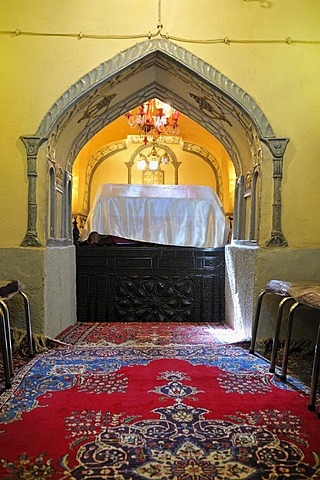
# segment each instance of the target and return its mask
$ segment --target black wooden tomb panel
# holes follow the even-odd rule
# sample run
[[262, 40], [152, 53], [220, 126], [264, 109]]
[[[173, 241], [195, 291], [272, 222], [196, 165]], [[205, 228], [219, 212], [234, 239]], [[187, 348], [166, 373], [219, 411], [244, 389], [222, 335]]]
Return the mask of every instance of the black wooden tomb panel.
[[83, 322], [103, 322], [107, 321], [140, 322], [154, 321], [161, 322], [224, 322], [225, 308], [225, 273], [224, 248], [216, 249], [201, 249], [185, 247], [139, 247], [117, 246], [89, 247], [76, 246], [77, 270], [77, 320]]

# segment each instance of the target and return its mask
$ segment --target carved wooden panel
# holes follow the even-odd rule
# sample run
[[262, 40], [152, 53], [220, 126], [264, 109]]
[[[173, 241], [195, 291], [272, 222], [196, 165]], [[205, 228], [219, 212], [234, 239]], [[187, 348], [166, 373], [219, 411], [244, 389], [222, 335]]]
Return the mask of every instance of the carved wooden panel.
[[77, 311], [78, 321], [87, 322], [120, 321], [127, 322], [131, 321], [188, 322], [223, 322], [225, 306], [224, 249], [201, 249], [185, 247], [149, 247], [115, 246], [93, 247], [77, 246]]
[[116, 315], [119, 321], [147, 321], [151, 322], [156, 321], [192, 321], [194, 306], [194, 291], [191, 277], [176, 276], [138, 275], [131, 275], [129, 276], [116, 276], [116, 286], [115, 303]]

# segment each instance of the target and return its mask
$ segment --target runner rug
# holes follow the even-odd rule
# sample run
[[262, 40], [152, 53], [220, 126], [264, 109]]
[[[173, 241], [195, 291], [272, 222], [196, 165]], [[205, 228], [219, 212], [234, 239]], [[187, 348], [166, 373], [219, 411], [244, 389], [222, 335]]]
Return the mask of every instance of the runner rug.
[[177, 322], [173, 323], [145, 322], [141, 323], [137, 322], [109, 322], [103, 323], [77, 322], [66, 329], [56, 338], [62, 341], [74, 345], [88, 344], [103, 345], [116, 344], [149, 343], [161, 345], [176, 344], [201, 344], [224, 343], [233, 336], [234, 333], [231, 327], [224, 324], [214, 323], [215, 324]]
[[0, 427], [0, 479], [66, 479], [166, 480], [313, 479], [320, 480], [320, 421], [315, 413], [307, 410], [308, 399], [303, 386], [292, 378], [288, 384], [279, 384], [276, 377], [268, 372], [268, 363], [239, 347], [218, 344], [210, 345], [165, 346], [140, 344], [135, 346], [63, 346], [40, 354], [18, 372], [13, 382], [13, 388], [0, 395], [1, 410]]

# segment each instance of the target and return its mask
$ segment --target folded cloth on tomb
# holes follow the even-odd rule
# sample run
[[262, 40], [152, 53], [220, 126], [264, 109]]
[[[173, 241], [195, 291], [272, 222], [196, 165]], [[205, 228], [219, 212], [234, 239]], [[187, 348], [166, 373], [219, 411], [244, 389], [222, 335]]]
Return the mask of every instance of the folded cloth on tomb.
[[138, 185], [116, 184], [105, 184], [99, 186], [91, 209], [88, 215], [86, 223], [80, 238], [80, 242], [86, 241], [92, 231], [102, 235], [108, 235], [142, 242], [180, 246], [188, 246], [202, 248], [216, 248], [224, 246], [227, 241], [229, 230], [229, 224], [226, 218], [219, 198], [211, 187], [187, 185]]

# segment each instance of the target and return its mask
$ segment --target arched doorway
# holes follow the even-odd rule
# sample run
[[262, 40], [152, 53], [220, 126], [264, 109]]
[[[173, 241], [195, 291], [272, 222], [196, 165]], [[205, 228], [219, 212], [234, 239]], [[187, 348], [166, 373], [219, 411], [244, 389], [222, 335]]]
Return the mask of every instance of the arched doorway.
[[[281, 193], [282, 159], [287, 140], [276, 138], [269, 122], [253, 98], [216, 69], [182, 48], [166, 40], [160, 39], [140, 43], [116, 56], [90, 72], [73, 85], [57, 101], [43, 119], [36, 134], [22, 137], [27, 150], [29, 187], [28, 231], [22, 243], [23, 246], [42, 245], [37, 236], [37, 208], [35, 168], [37, 160], [46, 162], [52, 185], [52, 179], [61, 179], [61, 171], [64, 178], [61, 185], [68, 185], [67, 189], [57, 187], [58, 201], [50, 198], [56, 209], [55, 226], [51, 214], [46, 236], [46, 247], [53, 249], [57, 246], [56, 262], [61, 262], [61, 248], [69, 248], [72, 244], [70, 224], [70, 179], [74, 159], [89, 139], [105, 126], [147, 100], [156, 97], [165, 102], [169, 102], [185, 115], [201, 125], [221, 142], [232, 160], [237, 176], [235, 223], [235, 237], [237, 241], [258, 240], [259, 224], [259, 197], [252, 200], [252, 192], [257, 192], [258, 176], [263, 157], [264, 161], [274, 158], [274, 198], [272, 217], [272, 229], [269, 244], [286, 245], [281, 229]], [[48, 268], [46, 281], [50, 283], [51, 272]], [[263, 150], [263, 143], [269, 147], [269, 151]], [[71, 262], [74, 254], [69, 252]], [[54, 238], [49, 236], [54, 232]], [[69, 296], [72, 302], [73, 294]], [[70, 321], [76, 320], [71, 316]]]

